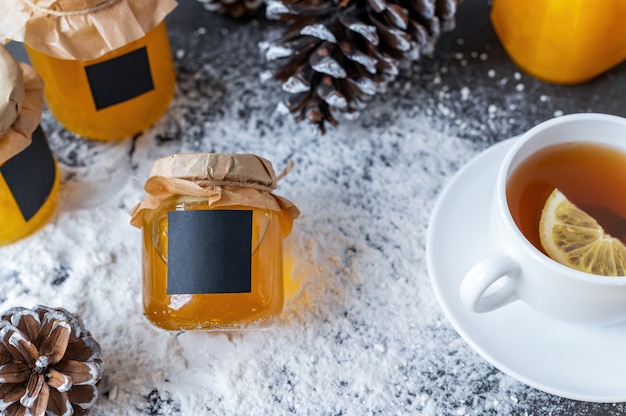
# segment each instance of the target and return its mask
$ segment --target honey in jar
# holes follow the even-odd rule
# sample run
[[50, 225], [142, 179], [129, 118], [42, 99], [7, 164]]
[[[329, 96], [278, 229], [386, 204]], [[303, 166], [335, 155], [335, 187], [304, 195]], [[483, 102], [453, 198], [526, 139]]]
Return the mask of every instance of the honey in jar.
[[243, 154], [179, 154], [156, 161], [145, 187], [148, 197], [133, 209], [131, 224], [142, 228], [143, 239], [143, 302], [145, 315], [157, 327], [172, 330], [194, 329], [221, 330], [261, 327], [271, 324], [281, 313], [284, 301], [283, 270], [283, 239], [290, 233], [293, 220], [300, 214], [295, 205], [283, 198], [273, 194], [277, 180], [270, 162], [255, 155]]
[[87, 0], [80, 2], [72, 0], [33, 0], [21, 3], [22, 12], [30, 16], [24, 25], [23, 35], [13, 35], [23, 42], [30, 61], [45, 83], [45, 97], [50, 111], [64, 127], [82, 137], [101, 140], [123, 139], [139, 133], [157, 121], [167, 110], [174, 93], [176, 78], [164, 16], [176, 6], [175, 0]]
[[578, 0], [569, 1], [555, 0], [494, 0], [490, 16], [496, 33], [510, 57], [524, 71], [544, 81], [559, 84], [574, 84], [587, 81], [606, 71], [626, 59], [626, 26], [623, 22], [626, 14], [626, 3], [622, 0], [608, 0], [600, 1]]
[[12, 243], [35, 232], [48, 221], [55, 211], [60, 181], [57, 163], [49, 147], [44, 133], [39, 124], [43, 109], [43, 85], [41, 80], [30, 66], [18, 63], [4, 47], [0, 46], [0, 245]]

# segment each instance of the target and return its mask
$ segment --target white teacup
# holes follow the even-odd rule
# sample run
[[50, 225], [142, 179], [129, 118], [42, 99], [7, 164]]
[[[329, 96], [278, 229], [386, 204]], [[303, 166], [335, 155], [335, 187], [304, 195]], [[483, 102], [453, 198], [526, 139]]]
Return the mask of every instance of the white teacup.
[[[607, 145], [626, 152], [626, 118], [600, 114], [574, 114], [556, 118], [542, 123], [531, 129], [515, 142], [502, 161], [497, 176], [491, 215], [491, 235], [500, 251], [483, 258], [470, 269], [463, 279], [460, 288], [461, 301], [473, 312], [490, 312], [519, 299], [538, 311], [561, 320], [584, 324], [608, 324], [626, 320], [626, 277], [610, 277], [595, 275], [575, 270], [551, 259], [529, 242], [515, 223], [507, 202], [506, 189], [509, 176], [522, 161], [539, 150], [555, 144], [570, 142], [583, 142]], [[615, 192], [626, 192], [625, 188]]]

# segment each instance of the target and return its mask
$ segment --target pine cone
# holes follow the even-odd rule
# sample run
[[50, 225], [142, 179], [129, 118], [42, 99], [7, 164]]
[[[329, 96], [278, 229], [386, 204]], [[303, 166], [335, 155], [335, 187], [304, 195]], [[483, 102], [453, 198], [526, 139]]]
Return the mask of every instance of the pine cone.
[[1, 416], [26, 415], [40, 416], [47, 415], [86, 415], [98, 396], [97, 386], [103, 372], [103, 362], [100, 356], [100, 346], [83, 327], [79, 317], [63, 309], [53, 309], [38, 305], [35, 309], [15, 308], [0, 315], [0, 412]]
[[239, 18], [245, 15], [252, 15], [256, 14], [264, 3], [264, 0], [197, 0], [203, 4], [205, 9], [214, 12], [230, 16], [235, 18]]
[[283, 82], [283, 89], [292, 94], [284, 103], [297, 121], [304, 119], [317, 126], [321, 133], [325, 134], [325, 123], [338, 124], [333, 112], [349, 117], [358, 116], [359, 110], [363, 109], [367, 101], [398, 75], [400, 62], [419, 59], [420, 54], [431, 54], [442, 30], [452, 30], [455, 25], [456, 6], [463, 0], [272, 0], [267, 3], [266, 14], [268, 18], [286, 21], [287, 25], [281, 39], [265, 44], [267, 60], [279, 59], [286, 62], [274, 74], [275, 78]]

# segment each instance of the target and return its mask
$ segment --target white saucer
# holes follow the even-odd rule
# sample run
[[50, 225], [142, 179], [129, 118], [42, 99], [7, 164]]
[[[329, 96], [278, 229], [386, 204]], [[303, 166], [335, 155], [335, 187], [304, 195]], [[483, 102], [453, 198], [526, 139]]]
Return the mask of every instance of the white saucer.
[[473, 263], [496, 249], [489, 239], [489, 209], [499, 163], [515, 139], [509, 139], [492, 146], [464, 166], [450, 181], [442, 192], [435, 206], [429, 225], [426, 250], [430, 280], [443, 311], [461, 337], [486, 360], [500, 370], [525, 384], [546, 392], [571, 399], [596, 402], [626, 402], [626, 323], [607, 326], [582, 326], [565, 323], [541, 315], [519, 301], [492, 312], [477, 314], [466, 309], [459, 299], [459, 285], [465, 273]]

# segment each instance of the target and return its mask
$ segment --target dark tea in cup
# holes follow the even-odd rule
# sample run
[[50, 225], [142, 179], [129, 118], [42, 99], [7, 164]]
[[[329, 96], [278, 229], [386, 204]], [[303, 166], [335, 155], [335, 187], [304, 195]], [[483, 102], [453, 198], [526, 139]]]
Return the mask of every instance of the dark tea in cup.
[[626, 152], [606, 145], [582, 142], [557, 144], [541, 149], [523, 160], [510, 173], [507, 184], [506, 195], [509, 208], [514, 221], [525, 236], [536, 247], [545, 252], [540, 242], [539, 225], [543, 207], [552, 191], [557, 188], [573, 203], [596, 220], [608, 234], [623, 241], [626, 237]]
[[618, 237], [625, 235], [626, 198], [626, 118], [608, 115], [583, 113], [563, 116], [543, 122], [529, 130], [513, 143], [501, 162], [496, 179], [490, 213], [490, 237], [494, 250], [477, 261], [468, 269], [459, 286], [459, 298], [469, 310], [480, 313], [492, 311], [519, 300], [548, 316], [570, 322], [584, 324], [609, 324], [626, 320], [626, 246]]

